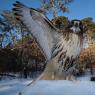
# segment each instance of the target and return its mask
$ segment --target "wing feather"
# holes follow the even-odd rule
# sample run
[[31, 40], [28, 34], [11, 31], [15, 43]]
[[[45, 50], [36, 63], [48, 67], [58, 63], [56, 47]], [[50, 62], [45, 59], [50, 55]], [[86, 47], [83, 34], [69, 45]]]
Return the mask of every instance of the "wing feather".
[[32, 8], [28, 8], [28, 7], [19, 2], [16, 2], [14, 5], [13, 11], [14, 11], [15, 16], [18, 16], [16, 17], [20, 16], [20, 19], [29, 30], [32, 35], [36, 40], [39, 45], [40, 45], [41, 49], [47, 60], [50, 60], [51, 58], [51, 51], [54, 44], [53, 42], [54, 40], [54, 36], [56, 33], [55, 34], [56, 29], [48, 19], [45, 15], [36, 10]]

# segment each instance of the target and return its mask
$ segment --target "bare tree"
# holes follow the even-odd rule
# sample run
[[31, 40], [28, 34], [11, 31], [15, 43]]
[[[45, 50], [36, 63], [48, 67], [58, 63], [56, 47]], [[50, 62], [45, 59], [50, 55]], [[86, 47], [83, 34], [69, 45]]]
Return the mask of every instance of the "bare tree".
[[64, 12], [68, 12], [69, 10], [70, 9], [66, 6], [74, 0], [41, 0], [42, 4], [41, 2], [41, 8], [44, 12], [45, 13], [49, 13], [47, 12], [53, 13], [53, 17], [55, 17], [59, 14], [57, 13], [61, 11], [64, 13]]

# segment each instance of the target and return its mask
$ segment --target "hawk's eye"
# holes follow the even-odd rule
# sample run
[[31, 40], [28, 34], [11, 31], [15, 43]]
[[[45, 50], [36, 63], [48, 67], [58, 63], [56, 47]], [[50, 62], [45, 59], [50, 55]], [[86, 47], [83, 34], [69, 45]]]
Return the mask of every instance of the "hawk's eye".
[[74, 21], [71, 21], [71, 25], [73, 26], [74, 25]]
[[82, 22], [80, 22], [79, 24], [81, 27], [82, 23]]

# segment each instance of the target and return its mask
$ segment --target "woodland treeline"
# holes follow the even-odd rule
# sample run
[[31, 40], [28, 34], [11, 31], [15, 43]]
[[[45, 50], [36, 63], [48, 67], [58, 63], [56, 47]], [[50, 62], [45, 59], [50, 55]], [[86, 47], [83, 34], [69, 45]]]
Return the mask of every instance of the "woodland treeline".
[[[39, 47], [35, 41], [31, 36], [29, 33], [28, 29], [18, 20], [15, 17], [12, 11], [10, 10], [6, 10], [8, 11], [3, 11], [1, 15], [0, 16], [0, 73], [13, 72], [15, 73], [22, 72], [26, 69], [30, 72], [39, 71], [43, 71], [45, 67], [45, 59], [42, 53], [41, 52]], [[87, 68], [90, 68], [92, 74], [92, 68], [94, 68], [95, 66], [95, 43], [94, 45], [95, 39], [95, 22], [94, 22], [92, 17], [86, 17], [81, 20], [85, 26], [86, 26], [88, 30], [85, 36], [85, 45], [84, 49], [81, 53], [78, 63], [78, 69], [81, 73], [82, 72]], [[58, 29], [62, 30], [70, 21], [67, 17], [63, 16], [57, 16], [56, 10], [54, 10], [53, 13], [53, 17], [54, 17], [51, 21]], [[51, 7], [50, 6], [54, 7], [54, 3], [56, 7], [56, 5], [57, 3], [51, 0], [49, 1], [52, 1], [52, 5], [49, 6], [49, 3], [48, 6], [46, 2], [41, 3], [43, 4], [41, 5], [45, 5], [48, 7], [44, 7], [47, 9], [45, 13], [50, 10]], [[62, 4], [66, 5], [65, 4], [67, 3], [61, 3], [59, 8], [63, 8], [63, 9], [62, 11], [66, 12], [67, 10], [68, 9], [64, 7], [64, 8], [62, 6]], [[67, 4], [73, 1], [71, 0], [66, 0], [68, 1]], [[44, 8], [43, 6], [40, 8]], [[58, 0], [54, 0], [56, 1]], [[65, 0], [61, 0], [63, 1]]]

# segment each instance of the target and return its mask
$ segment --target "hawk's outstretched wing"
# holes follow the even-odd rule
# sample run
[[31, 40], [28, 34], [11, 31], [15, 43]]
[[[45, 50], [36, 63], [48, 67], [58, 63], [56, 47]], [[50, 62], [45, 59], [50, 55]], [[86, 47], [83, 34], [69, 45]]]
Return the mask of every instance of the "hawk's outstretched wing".
[[15, 16], [20, 17], [20, 19], [23, 23], [28, 29], [32, 35], [36, 40], [37, 42], [40, 46], [44, 54], [48, 61], [51, 57], [51, 50], [53, 46], [53, 42], [55, 37], [54, 37], [56, 33], [58, 34], [57, 32], [53, 32], [57, 30], [56, 29], [52, 24], [47, 18], [45, 15], [36, 10], [32, 8], [29, 8], [21, 3], [17, 1], [14, 5], [13, 11], [14, 11]]

